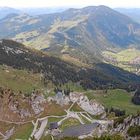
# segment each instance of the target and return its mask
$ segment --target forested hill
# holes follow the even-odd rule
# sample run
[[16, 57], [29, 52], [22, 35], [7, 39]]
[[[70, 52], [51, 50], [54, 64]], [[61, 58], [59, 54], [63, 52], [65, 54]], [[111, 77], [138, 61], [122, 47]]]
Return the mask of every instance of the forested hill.
[[17, 69], [26, 69], [35, 73], [42, 73], [44, 77], [44, 82], [46, 86], [48, 84], [47, 83], [51, 81], [54, 85], [59, 85], [64, 84], [70, 81], [74, 82], [73, 83], [82, 85], [85, 89], [90, 88], [99, 88], [107, 86], [113, 85], [113, 87], [125, 88], [132, 84], [134, 85], [140, 83], [140, 77], [134, 74], [132, 74], [121, 69], [107, 64], [102, 63], [98, 64], [95, 65], [94, 68], [80, 68], [77, 66], [73, 65], [54, 57], [47, 55], [44, 53], [40, 51], [32, 50], [27, 48], [23, 45], [14, 41], [10, 40], [1, 40], [0, 43], [0, 65], [6, 65], [11, 66]]

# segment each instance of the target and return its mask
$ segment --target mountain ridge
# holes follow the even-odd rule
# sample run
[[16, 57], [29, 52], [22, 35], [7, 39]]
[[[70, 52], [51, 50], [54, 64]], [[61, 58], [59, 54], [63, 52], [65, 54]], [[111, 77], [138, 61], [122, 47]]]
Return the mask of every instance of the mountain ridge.
[[139, 19], [140, 15], [139, 12], [140, 14], [140, 8], [115, 8], [115, 10], [117, 10], [119, 12], [128, 16], [137, 22], [140, 23], [140, 17]]
[[11, 40], [1, 40], [0, 45], [0, 56], [1, 54], [0, 63], [2, 65], [7, 65], [17, 69], [25, 69], [33, 72], [34, 73], [38, 73], [43, 74], [43, 80], [45, 85], [47, 86], [47, 84], [51, 82], [56, 86], [62, 85], [67, 83], [70, 82], [83, 86], [83, 88], [88, 89], [92, 88], [91, 89], [107, 87], [111, 85], [114, 87], [128, 88], [128, 84], [134, 86], [138, 84], [140, 80], [140, 77], [134, 74], [128, 72], [116, 67], [109, 65], [110, 64], [100, 63], [96, 64], [93, 68], [80, 68], [75, 65], [69, 63], [60, 59], [47, 55], [39, 51], [31, 51], [33, 50], [27, 48], [23, 45], [18, 43]]
[[8, 17], [4, 19], [0, 20], [0, 38], [11, 38], [19, 42], [23, 43], [27, 46], [41, 50], [49, 52], [51, 55], [66, 59], [66, 57], [71, 59], [71, 58], [86, 64], [92, 65], [104, 61], [104, 57], [101, 53], [105, 51], [110, 51], [117, 52], [121, 50], [126, 49], [133, 46], [135, 48], [140, 49], [140, 24], [139, 24], [132, 20], [128, 17], [108, 7], [104, 6], [91, 6], [80, 9], [69, 9], [60, 13], [47, 14], [43, 15], [35, 16], [31, 16], [26, 14], [18, 15], [19, 16], [13, 15], [13, 17]]

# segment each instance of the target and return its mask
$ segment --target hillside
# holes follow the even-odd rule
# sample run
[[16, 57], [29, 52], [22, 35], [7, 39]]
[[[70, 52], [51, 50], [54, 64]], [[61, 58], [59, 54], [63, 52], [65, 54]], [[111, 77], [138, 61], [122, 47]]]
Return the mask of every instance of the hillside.
[[140, 25], [128, 17], [120, 13], [105, 6], [90, 6], [79, 9], [69, 9], [65, 11], [62, 9], [55, 9], [62, 12], [48, 14], [38, 15], [41, 9], [22, 9], [33, 13], [29, 15], [26, 13], [19, 13], [13, 9], [6, 8], [12, 12], [0, 20], [0, 139], [7, 140], [14, 140], [18, 139], [29, 140], [68, 140], [66, 139], [76, 140], [80, 139], [87, 140], [127, 140], [129, 139], [136, 140], [140, 139], [140, 49]]
[[[130, 127], [135, 127], [140, 124], [139, 121], [140, 115], [135, 112], [139, 110], [138, 106], [134, 105], [130, 102], [130, 94], [123, 90], [110, 90], [106, 93], [102, 90], [93, 91], [87, 92], [87, 96], [81, 92], [72, 92], [68, 95], [62, 95], [65, 93], [60, 92], [53, 95], [49, 94], [49, 95], [46, 99], [39, 91], [34, 91], [28, 96], [21, 94], [15, 92], [9, 89], [0, 88], [0, 111], [1, 115], [0, 118], [0, 139], [9, 139], [13, 140], [18, 139], [33, 139], [31, 138], [42, 140], [44, 139], [51, 140], [51, 137], [57, 138], [70, 137], [79, 137], [85, 134], [84, 139], [90, 135], [90, 137], [103, 137], [107, 133], [111, 138], [113, 134], [114, 135], [121, 135], [116, 139], [122, 138], [127, 140], [129, 136], [127, 131]], [[126, 109], [127, 113], [135, 113], [135, 115], [125, 116], [118, 116], [114, 114], [115, 112], [111, 111], [112, 105], [121, 109]], [[110, 112], [105, 112], [105, 109], [103, 105], [98, 102], [101, 102], [110, 109]], [[57, 129], [51, 129], [51, 124], [55, 124], [57, 123]], [[114, 103], [112, 100], [113, 98], [117, 99]], [[136, 131], [132, 131], [134, 136], [135, 132]], [[123, 108], [120, 107], [124, 104]], [[94, 127], [88, 127], [92, 125]], [[139, 132], [137, 136], [139, 138]], [[103, 138], [97, 138], [100, 140]]]
[[127, 48], [129, 49], [125, 49], [118, 51], [103, 51], [104, 61], [108, 63], [122, 68], [128, 71], [130, 71], [139, 75], [140, 73], [140, 50], [138, 50], [135, 48]]
[[8, 7], [0, 7], [0, 19], [4, 18], [10, 14], [21, 14], [25, 13], [29, 15], [34, 16], [43, 14], [58, 13], [63, 11], [67, 9], [69, 8], [63, 7], [37, 7], [39, 8], [35, 7], [36, 8], [30, 7], [27, 8], [23, 7], [25, 8], [18, 7], [14, 8]]
[[0, 65], [7, 65], [12, 67], [16, 69], [23, 69], [31, 71], [34, 73], [38, 73], [42, 75], [42, 78], [43, 82], [46, 86], [50, 84], [51, 83], [56, 86], [63, 84], [61, 85], [63, 85], [67, 83], [72, 82], [78, 85], [80, 84], [84, 89], [90, 88], [94, 89], [99, 87], [99, 88], [108, 86], [107, 87], [111, 85], [114, 87], [127, 88], [129, 84], [132, 85], [139, 83], [140, 79], [140, 77], [134, 74], [128, 72], [116, 67], [109, 65], [110, 64], [100, 63], [96, 64], [93, 68], [82, 68], [70, 63], [63, 61], [60, 59], [50, 56], [45, 53], [39, 51], [33, 50], [27, 48], [23, 45], [19, 43], [9, 40], [1, 40], [0, 47]]
[[14, 8], [6, 7], [0, 7], [0, 19], [1, 19], [12, 13], [13, 14], [20, 14], [22, 12], [19, 10]]
[[30, 71], [24, 69], [24, 70], [15, 69], [11, 67], [4, 65], [0, 65], [0, 87], [10, 88], [11, 89], [17, 92], [22, 91], [20, 92], [29, 93], [33, 90], [35, 89], [42, 90], [40, 89], [45, 88], [43, 83], [40, 77], [42, 76], [38, 73], [33, 73]]
[[140, 8], [117, 8], [114, 10], [118, 10], [117, 11], [128, 16], [137, 22], [140, 23]]
[[133, 44], [137, 47], [139, 47], [140, 37], [140, 24], [136, 23], [126, 16], [119, 13], [107, 7], [103, 6], [96, 7], [92, 6], [90, 7], [86, 7], [82, 9], [70, 9], [60, 13], [49, 14], [36, 16], [37, 17], [30, 16], [26, 14], [16, 15], [11, 15], [0, 21], [0, 38], [12, 38], [25, 44], [33, 47], [39, 49], [44, 49], [51, 52], [52, 54], [63, 55], [66, 53], [75, 58], [80, 59], [84, 61], [81, 56], [84, 56], [89, 63], [91, 63], [91, 61], [95, 62], [102, 58], [100, 52], [103, 50], [114, 49], [114, 47], [119, 48], [125, 48]]

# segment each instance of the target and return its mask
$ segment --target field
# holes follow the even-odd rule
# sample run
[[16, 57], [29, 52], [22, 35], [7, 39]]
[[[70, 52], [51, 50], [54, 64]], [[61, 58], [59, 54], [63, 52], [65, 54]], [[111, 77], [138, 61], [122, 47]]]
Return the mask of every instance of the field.
[[[138, 50], [134, 48], [131, 48], [123, 50], [119, 52], [114, 53], [116, 52], [106, 51], [104, 51], [103, 54], [105, 58], [110, 59], [109, 61], [111, 61], [108, 63], [112, 63], [114, 65], [124, 69], [125, 70], [133, 72], [135, 72], [135, 70], [136, 68], [130, 64], [134, 61], [132, 60], [134, 60], [140, 56], [140, 50]], [[114, 60], [118, 61], [116, 62], [118, 63], [111, 62]]]
[[70, 119], [65, 120], [60, 127], [63, 131], [64, 129], [69, 127], [72, 126], [79, 125], [81, 123], [76, 119], [72, 118], [68, 118]]
[[118, 61], [128, 62], [134, 59], [139, 56], [140, 56], [140, 51], [136, 49], [132, 48], [128, 49], [126, 49], [121, 51], [117, 53], [112, 52], [108, 51], [105, 51], [104, 53], [105, 55], [109, 55], [114, 58], [116, 58], [117, 62]]
[[114, 107], [112, 108], [117, 108], [121, 110], [125, 110], [127, 114], [134, 114], [138, 112], [139, 110], [140, 112], [140, 106], [135, 105], [131, 102], [132, 94], [120, 89], [117, 89], [113, 90], [108, 90], [106, 94], [105, 91], [92, 91], [86, 92], [86, 95], [91, 99], [95, 99], [106, 107], [109, 108]]
[[11, 138], [11, 140], [20, 139], [22, 139], [27, 140], [30, 136], [31, 133], [33, 129], [33, 127], [32, 123], [27, 123], [29, 124], [20, 125], [16, 128], [16, 132], [14, 134]]
[[34, 74], [25, 70], [19, 70], [11, 68], [12, 67], [2, 66], [0, 64], [0, 85], [1, 87], [5, 87], [10, 88], [16, 91], [30, 92], [34, 89], [40, 89], [44, 87], [42, 81], [41, 83], [40, 75], [38, 74]]

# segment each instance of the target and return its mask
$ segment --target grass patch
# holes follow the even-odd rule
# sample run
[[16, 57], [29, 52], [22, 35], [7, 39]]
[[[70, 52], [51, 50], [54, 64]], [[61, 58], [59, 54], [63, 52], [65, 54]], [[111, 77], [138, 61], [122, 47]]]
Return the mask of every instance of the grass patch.
[[63, 118], [59, 118], [52, 117], [48, 118], [48, 120], [49, 124], [51, 122], [57, 122], [61, 120]]
[[60, 127], [63, 131], [66, 127], [67, 128], [71, 126], [75, 126], [80, 124], [80, 123], [77, 119], [71, 118], [68, 119], [64, 121], [63, 122]]
[[83, 92], [84, 91], [83, 87], [72, 82], [69, 82], [61, 86], [62, 89], [70, 89], [72, 91]]
[[135, 58], [140, 56], [140, 51], [134, 48], [128, 48], [130, 49], [126, 49], [121, 51], [117, 53], [112, 52], [108, 51], [103, 52], [104, 55], [111, 56], [111, 57], [116, 59], [118, 61], [124, 62], [128, 62], [134, 59], [135, 59]]
[[[68, 54], [63, 54], [61, 58], [63, 60], [67, 62], [71, 63], [80, 67], [90, 67], [88, 64], [84, 63], [79, 59], [73, 57]], [[71, 51], [70, 49], [68, 52]]]
[[117, 64], [111, 62], [110, 60], [110, 64], [111, 63], [114, 65], [124, 69], [125, 70], [133, 72], [136, 72], [136, 67], [133, 66], [135, 65], [131, 65], [130, 62], [131, 62], [140, 56], [140, 50], [133, 48], [129, 48], [124, 50], [123, 50], [119, 52], [104, 51], [103, 54], [106, 58], [110, 58], [111, 56], [111, 58], [116, 60], [118, 63], [115, 63]]
[[48, 136], [42, 136], [40, 140], [52, 140], [51, 135], [46, 135]]
[[136, 125], [137, 126], [130, 126], [127, 132], [129, 136], [133, 137], [140, 136], [140, 126]]
[[6, 131], [11, 129], [17, 125], [7, 123], [0, 121], [0, 132], [5, 133]]
[[40, 75], [38, 74], [34, 74], [25, 70], [20, 70], [14, 69], [10, 67], [4, 66], [0, 66], [0, 86], [5, 87], [11, 88], [12, 89], [16, 91], [29, 92], [33, 90], [34, 89], [40, 89], [44, 88], [44, 87], [40, 79]]
[[84, 110], [76, 103], [72, 106], [71, 111], [79, 112]]
[[59, 105], [54, 102], [50, 103], [49, 103], [44, 107], [46, 107], [42, 115], [40, 116], [42, 117], [49, 116], [53, 115], [58, 116], [66, 115], [66, 112], [63, 110], [69, 107], [65, 106], [63, 106], [63, 107]]
[[[79, 116], [85, 124], [87, 124], [91, 123], [91, 122], [81, 115], [79, 115]], [[84, 115], [85, 115], [85, 114], [84, 113]]]
[[105, 95], [104, 91], [93, 91], [93, 92], [91, 91], [86, 93], [87, 96], [91, 99], [95, 99], [106, 107], [109, 108], [114, 107], [112, 108], [117, 108], [121, 110], [125, 110], [127, 114], [136, 114], [139, 110], [140, 112], [140, 106], [135, 105], [131, 102], [132, 96], [131, 94], [123, 90], [119, 89], [114, 89], [116, 90], [108, 90], [106, 94]]
[[48, 97], [53, 97], [57, 94], [53, 91], [49, 92], [48, 94], [48, 92], [44, 92], [44, 96], [47, 100]]
[[31, 133], [33, 129], [33, 125], [31, 123], [27, 123], [29, 124], [20, 125], [16, 128], [16, 132], [15, 133], [11, 138], [10, 140], [21, 139], [27, 140], [30, 136]]

